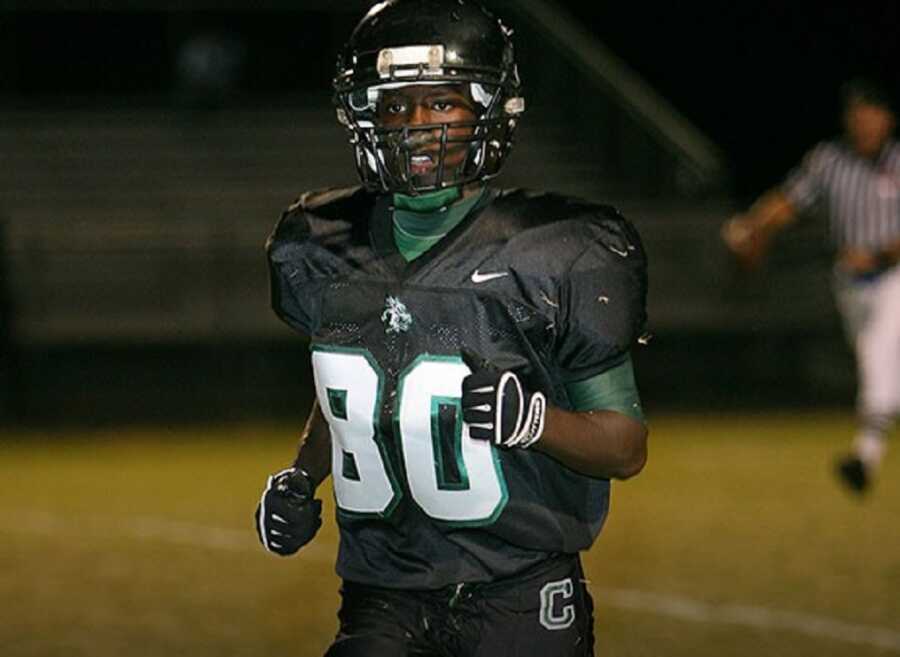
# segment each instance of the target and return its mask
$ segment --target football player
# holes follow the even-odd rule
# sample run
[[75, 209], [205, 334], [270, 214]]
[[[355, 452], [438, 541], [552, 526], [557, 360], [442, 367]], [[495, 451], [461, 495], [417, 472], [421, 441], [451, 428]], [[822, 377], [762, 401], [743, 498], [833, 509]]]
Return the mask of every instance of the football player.
[[359, 23], [340, 56], [334, 86], [338, 118], [348, 130], [362, 187], [308, 192], [284, 213], [268, 243], [273, 305], [279, 317], [310, 339], [316, 398], [294, 466], [269, 478], [256, 513], [256, 527], [264, 547], [280, 555], [292, 554], [313, 538], [321, 522], [315, 487], [331, 473], [341, 537], [336, 569], [343, 581], [339, 632], [327, 656], [453, 655], [585, 656], [593, 654], [593, 609], [578, 557], [599, 534], [608, 511], [610, 479], [634, 477], [645, 464], [647, 435], [629, 352], [645, 328], [646, 258], [637, 231], [613, 208], [559, 195], [489, 187], [509, 152], [525, 106], [508, 27], [471, 0], [388, 0], [375, 5]]

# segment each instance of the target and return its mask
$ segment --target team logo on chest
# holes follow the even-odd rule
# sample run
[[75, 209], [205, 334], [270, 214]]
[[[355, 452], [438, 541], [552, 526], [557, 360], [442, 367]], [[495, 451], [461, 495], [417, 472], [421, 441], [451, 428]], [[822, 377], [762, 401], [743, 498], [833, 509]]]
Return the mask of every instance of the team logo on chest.
[[411, 326], [413, 320], [412, 316], [404, 304], [398, 298], [391, 296], [387, 296], [385, 302], [385, 308], [381, 316], [381, 320], [386, 324], [385, 332], [397, 334], [408, 331]]

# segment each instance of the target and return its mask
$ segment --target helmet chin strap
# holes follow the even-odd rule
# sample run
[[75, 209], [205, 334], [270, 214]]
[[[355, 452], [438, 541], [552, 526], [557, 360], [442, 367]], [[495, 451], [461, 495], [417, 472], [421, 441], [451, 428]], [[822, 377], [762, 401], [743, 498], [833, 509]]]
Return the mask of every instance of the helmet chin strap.
[[394, 204], [396, 208], [421, 213], [426, 213], [433, 212], [450, 205], [454, 203], [461, 198], [462, 194], [460, 186], [448, 187], [450, 188], [412, 196], [400, 193], [394, 193]]

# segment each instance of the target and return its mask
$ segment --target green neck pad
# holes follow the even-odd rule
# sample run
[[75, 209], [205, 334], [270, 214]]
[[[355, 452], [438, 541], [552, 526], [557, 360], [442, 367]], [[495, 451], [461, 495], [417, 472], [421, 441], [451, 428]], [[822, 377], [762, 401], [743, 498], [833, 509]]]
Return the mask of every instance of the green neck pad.
[[398, 193], [394, 195], [394, 204], [397, 209], [410, 211], [420, 213], [427, 213], [436, 211], [457, 201], [461, 195], [461, 191], [459, 186], [415, 196], [410, 196]]

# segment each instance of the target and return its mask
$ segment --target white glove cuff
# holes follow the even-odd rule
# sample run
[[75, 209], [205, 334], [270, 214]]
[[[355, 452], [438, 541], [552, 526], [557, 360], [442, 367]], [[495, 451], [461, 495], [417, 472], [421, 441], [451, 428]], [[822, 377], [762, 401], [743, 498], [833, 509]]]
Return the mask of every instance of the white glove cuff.
[[539, 441], [543, 432], [545, 423], [546, 399], [542, 393], [538, 392], [531, 395], [528, 406], [528, 410], [520, 430], [514, 435], [510, 439], [507, 443], [508, 446], [514, 446], [525, 449], [530, 447]]

